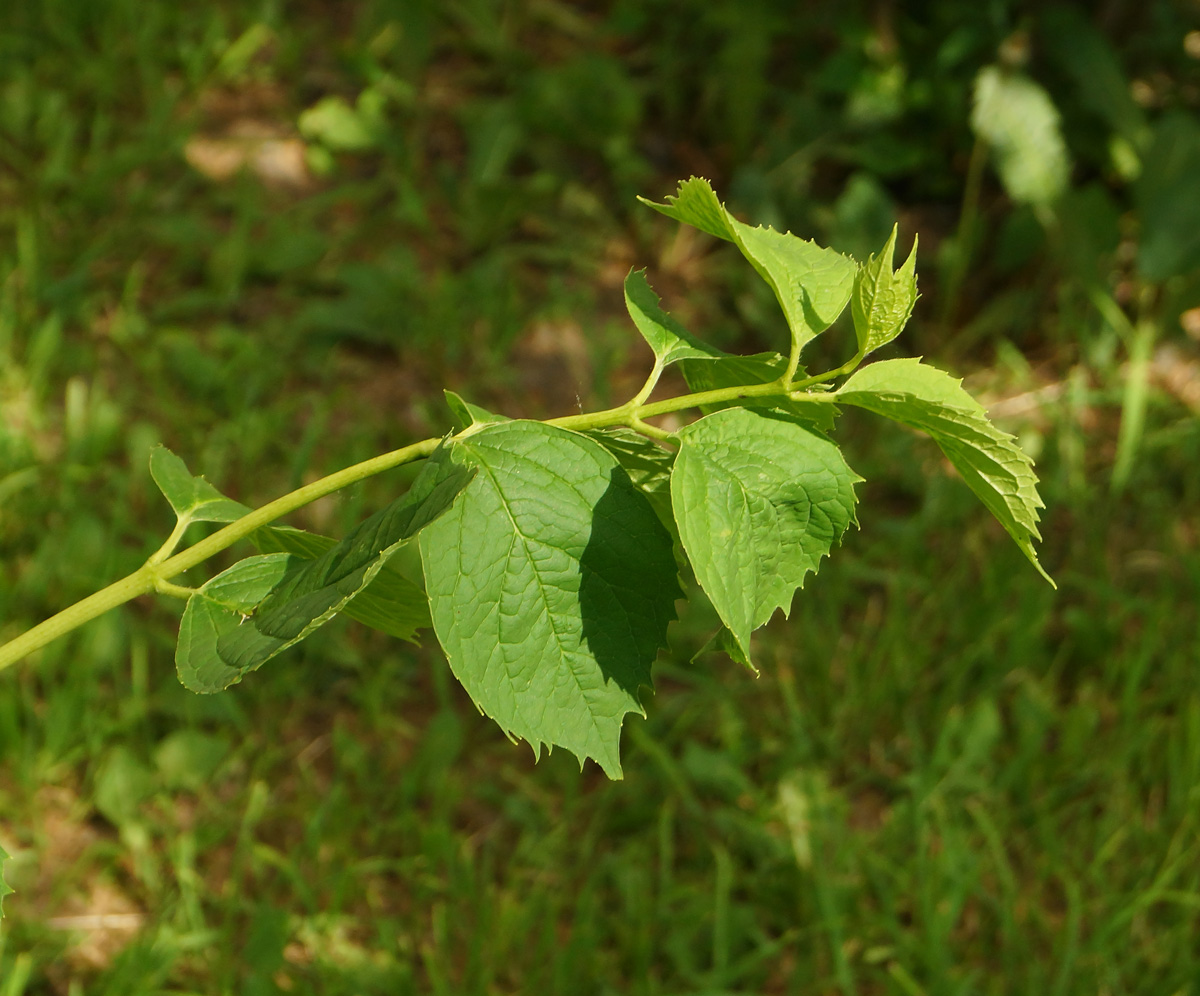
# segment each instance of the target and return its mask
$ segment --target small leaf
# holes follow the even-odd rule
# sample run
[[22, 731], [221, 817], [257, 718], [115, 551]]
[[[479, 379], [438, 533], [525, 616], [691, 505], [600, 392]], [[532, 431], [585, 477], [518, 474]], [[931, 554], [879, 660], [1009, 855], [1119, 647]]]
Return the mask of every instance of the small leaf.
[[249, 508], [222, 495], [203, 477], [193, 476], [182, 459], [160, 444], [151, 451], [150, 462], [151, 476], [172, 507], [180, 523], [203, 522], [232, 522], [250, 512]]
[[693, 664], [702, 657], [710, 653], [720, 652], [725, 654], [737, 663], [741, 664], [749, 669], [757, 676], [759, 671], [739, 644], [737, 640], [726, 626], [722, 625], [713, 635], [692, 657]]
[[6, 861], [11, 860], [9, 854], [0, 845], [0, 919], [3, 919], [3, 901], [6, 896], [13, 894], [14, 890], [9, 886], [4, 876], [4, 865]]
[[[417, 632], [432, 625], [428, 609], [428, 601], [422, 586], [397, 569], [399, 549], [380, 569], [370, 583], [347, 603], [341, 611], [343, 615], [394, 637], [418, 644]], [[315, 560], [337, 545], [336, 539], [288, 527], [274, 526], [256, 530], [250, 537], [261, 552], [283, 552], [302, 560]]]
[[749, 226], [735, 219], [718, 200], [708, 181], [693, 177], [679, 185], [678, 192], [662, 204], [639, 198], [644, 203], [667, 216], [718, 237], [733, 242], [772, 288], [788, 322], [793, 342], [798, 349], [832, 324], [845, 308], [851, 294], [856, 268], [854, 261], [831, 249], [819, 247], [813, 242], [767, 228]]
[[220, 691], [240, 680], [242, 672], [226, 663], [218, 652], [218, 643], [221, 637], [245, 624], [246, 618], [282, 579], [291, 560], [286, 554], [276, 553], [245, 558], [208, 581], [188, 601], [181, 621], [176, 651], [177, 672], [182, 684], [194, 692], [211, 693]]
[[865, 355], [895, 339], [909, 319], [917, 298], [917, 288], [915, 270], [917, 243], [915, 238], [909, 257], [897, 272], [892, 269], [898, 226], [894, 226], [891, 235], [880, 253], [871, 255], [859, 268], [855, 279], [851, 308], [860, 354]]
[[507, 420], [504, 416], [498, 415], [466, 401], [459, 394], [445, 389], [444, 394], [448, 405], [458, 421], [462, 430], [474, 425], [481, 425], [502, 422]]
[[[687, 360], [680, 365], [690, 390], [697, 392], [768, 382], [778, 380], [786, 370], [788, 360], [780, 354], [769, 352], [743, 356], [727, 354], [716, 360]], [[836, 406], [822, 401], [793, 400], [780, 396], [771, 398], [753, 397], [701, 405], [700, 410], [706, 414], [734, 407], [742, 407], [777, 411], [827, 433], [834, 428], [837, 413]], [[804, 370], [797, 370], [796, 377], [804, 377]]]
[[658, 368], [692, 357], [724, 356], [720, 351], [696, 338], [660, 307], [660, 301], [648, 283], [644, 270], [633, 271], [627, 276], [624, 284], [626, 307], [638, 330], [654, 352]]
[[982, 408], [961, 386], [961, 382], [942, 371], [913, 359], [896, 359], [874, 363], [860, 369], [837, 391], [837, 401], [866, 409], [931, 435], [968, 485], [1005, 528], [1042, 576], [1054, 583], [1039, 564], [1031, 540], [1041, 538], [1037, 528], [1038, 509], [1042, 507], [1031, 459], [1022, 451], [1012, 436], [995, 428]]
[[625, 713], [643, 713], [638, 690], [651, 682], [650, 666], [663, 642], [679, 591], [670, 537], [649, 504], [609, 452], [592, 438], [542, 423], [515, 421], [488, 427], [453, 443], [454, 456], [480, 471], [449, 512], [423, 531], [419, 540], [435, 630], [453, 670], [479, 708], [508, 734], [528, 740], [537, 755], [542, 745], [567, 747], [581, 760], [593, 757], [610, 777], [620, 778], [619, 737]]
[[1050, 205], [1066, 190], [1070, 166], [1067, 151], [1059, 126], [1059, 114], [1047, 92], [1027, 76], [992, 65], [984, 67], [976, 78], [971, 123], [973, 130], [991, 147], [997, 171], [1009, 197], [1020, 204]]
[[820, 434], [769, 413], [733, 408], [704, 417], [679, 432], [681, 447], [672, 473], [671, 492], [680, 536], [701, 587], [709, 597], [747, 664], [750, 659], [750, 633], [767, 622], [778, 607], [788, 611], [794, 593], [854, 520], [854, 483], [860, 480], [845, 463], [837, 446]]
[[301, 640], [337, 614], [374, 579], [391, 553], [445, 511], [473, 476], [471, 471], [450, 461], [448, 449], [440, 447], [429, 459], [409, 491], [385, 508], [358, 525], [344, 539], [315, 560], [291, 564], [286, 575], [255, 612], [250, 624], [222, 633], [216, 648], [222, 660], [241, 674], [254, 669]]

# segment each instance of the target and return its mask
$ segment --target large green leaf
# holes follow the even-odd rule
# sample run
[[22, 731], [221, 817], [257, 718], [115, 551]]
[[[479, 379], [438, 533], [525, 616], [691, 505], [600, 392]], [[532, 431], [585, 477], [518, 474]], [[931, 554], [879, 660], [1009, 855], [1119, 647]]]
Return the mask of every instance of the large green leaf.
[[676, 194], [662, 204], [639, 198], [644, 203], [667, 216], [718, 237], [733, 242], [772, 288], [787, 319], [793, 342], [799, 349], [834, 322], [849, 301], [856, 270], [854, 261], [839, 253], [788, 233], [781, 233], [769, 228], [750, 226], [735, 219], [723, 206], [706, 180], [694, 177], [680, 184]]
[[451, 461], [448, 449], [441, 447], [430, 457], [408, 492], [381, 511], [362, 522], [342, 540], [316, 559], [292, 564], [284, 578], [256, 610], [249, 624], [221, 634], [217, 648], [222, 660], [242, 673], [253, 669], [307, 636], [338, 613], [376, 577], [391, 553], [444, 512], [470, 480], [474, 472]]
[[917, 242], [915, 238], [909, 257], [899, 270], [892, 269], [898, 226], [893, 229], [883, 249], [877, 254], [873, 254], [859, 267], [855, 280], [851, 308], [860, 354], [865, 355], [892, 341], [902, 330], [910, 317], [918, 295], [915, 272]]
[[656, 365], [659, 369], [684, 359], [698, 357], [721, 356], [721, 351], [699, 340], [661, 308], [659, 299], [649, 285], [644, 270], [630, 272], [624, 283], [626, 307], [635, 325], [655, 354]]
[[11, 858], [4, 849], [0, 846], [0, 919], [3, 919], [3, 903], [4, 897], [13, 893], [12, 889], [8, 884], [4, 877], [3, 871], [4, 863]]
[[1038, 571], [1053, 584], [1039, 563], [1031, 541], [1041, 538], [1037, 528], [1038, 509], [1043, 507], [1031, 461], [1012, 436], [999, 430], [990, 422], [981, 406], [961, 387], [961, 382], [944, 372], [914, 359], [896, 359], [871, 364], [859, 370], [836, 392], [838, 402], [858, 406], [923, 431], [932, 436], [972, 490], [1001, 523]]
[[1022, 74], [996, 66], [985, 66], [976, 77], [971, 123], [974, 130], [990, 146], [998, 173], [1008, 195], [1015, 202], [1047, 206], [1057, 199], [1067, 186], [1070, 163], [1059, 125], [1059, 114], [1047, 92], [1038, 84]]
[[734, 408], [706, 416], [679, 432], [681, 446], [671, 478], [673, 506], [681, 538], [698, 580], [740, 650], [743, 661], [750, 662], [750, 632], [767, 622], [778, 607], [788, 611], [795, 592], [854, 520], [854, 483], [860, 479], [845, 463], [837, 446], [820, 434], [770, 413]]
[[231, 522], [248, 513], [249, 508], [222, 495], [205, 478], [191, 475], [183, 460], [164, 446], [158, 445], [151, 451], [150, 462], [151, 476], [172, 507], [180, 523], [187, 524], [194, 522]]
[[221, 691], [240, 680], [243, 671], [229, 665], [218, 653], [218, 643], [222, 637], [246, 625], [248, 617], [285, 575], [290, 559], [286, 554], [274, 553], [246, 558], [209, 580], [188, 601], [181, 621], [176, 650], [177, 673], [184, 686], [195, 692], [206, 693]]
[[542, 744], [564, 746], [580, 758], [594, 758], [610, 777], [620, 777], [619, 738], [624, 714], [642, 711], [638, 688], [651, 684], [650, 666], [663, 642], [679, 591], [670, 537], [646, 499], [606, 448], [587, 436], [537, 422], [514, 421], [485, 428], [453, 444], [454, 456], [479, 472], [449, 511], [422, 532], [419, 541], [435, 631], [455, 673], [479, 707], [510, 735], [526, 739], [538, 754]]
[[[681, 369], [691, 391], [698, 392], [754, 384], [766, 383], [779, 379], [787, 368], [787, 359], [778, 353], [768, 352], [750, 355], [724, 355], [717, 359], [688, 360], [681, 363]], [[835, 405], [823, 401], [791, 400], [782, 396], [772, 397], [750, 397], [698, 406], [706, 414], [734, 407], [745, 407], [776, 410], [823, 431], [833, 430], [837, 413]], [[797, 375], [803, 377], [802, 369]]]

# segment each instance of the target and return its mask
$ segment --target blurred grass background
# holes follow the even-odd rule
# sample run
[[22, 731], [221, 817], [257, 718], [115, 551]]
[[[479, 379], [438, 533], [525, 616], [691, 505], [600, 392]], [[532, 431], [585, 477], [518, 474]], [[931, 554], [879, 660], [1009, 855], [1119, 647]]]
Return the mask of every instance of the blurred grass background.
[[[727, 349], [778, 348], [782, 327], [768, 289], [730, 252], [635, 205], [694, 173], [708, 177], [737, 213], [861, 255], [880, 246], [894, 221], [921, 238], [921, 302], [894, 352], [951, 366], [1037, 458], [1047, 505], [1042, 556], [1060, 589], [1046, 587], [925, 441], [847, 413], [837, 434], [861, 475], [861, 527], [761, 638], [762, 678], [715, 657], [687, 663], [712, 629], [712, 611], [693, 603], [659, 665], [648, 718], [626, 724], [626, 781], [613, 785], [561, 752], [537, 764], [473, 709], [439, 656], [338, 621], [228, 694], [196, 698], [178, 686], [171, 659], [177, 607], [144, 601], [101, 619], [0, 677], [0, 843], [14, 855], [0, 943], [0, 996], [31, 994], [900, 994], [1185, 994], [1200, 991], [1200, 623], [1200, 8], [1191, 0], [1060, 5], [942, 0], [798, 5], [777, 0], [363, 0], [338, 4], [15, 0], [0, 9], [0, 640], [140, 565], [172, 523], [146, 471], [149, 447], [163, 441], [230, 495], [255, 504], [338, 467], [450, 427], [442, 386], [512, 415], [546, 417], [625, 400], [649, 359], [622, 312], [621, 279], [644, 264], [669, 310]], [[335, 533], [405, 484], [393, 474], [306, 510], [296, 523]], [[813, 347], [832, 365], [846, 353], [831, 332]]]

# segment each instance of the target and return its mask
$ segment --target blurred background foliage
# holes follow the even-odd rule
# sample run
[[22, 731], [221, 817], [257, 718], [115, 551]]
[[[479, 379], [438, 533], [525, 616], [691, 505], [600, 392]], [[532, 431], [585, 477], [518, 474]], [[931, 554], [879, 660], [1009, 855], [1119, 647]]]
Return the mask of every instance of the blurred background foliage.
[[[204, 699], [182, 691], [171, 666], [175, 607], [142, 602], [96, 622], [0, 678], [0, 834], [15, 887], [0, 934], [0, 994], [749, 994], [1191, 993], [1200, 972], [1200, 623], [1200, 7], [1194, 0], [1084, 3], [719, 0], [365, 0], [340, 3], [15, 0], [0, 6], [0, 640], [141, 564], [171, 523], [146, 471], [150, 446], [164, 441], [228, 493], [254, 504], [354, 460], [450, 428], [442, 386], [510, 414], [544, 417], [624, 400], [648, 365], [620, 307], [623, 275], [642, 265], [675, 316], [727, 349], [779, 348], [782, 327], [768, 289], [726, 250], [635, 205], [694, 173], [708, 177], [737, 213], [861, 255], [880, 247], [893, 223], [921, 236], [921, 299], [909, 331], [892, 349], [954, 368], [1038, 459], [1047, 505], [1043, 559], [1061, 588], [1044, 586], [926, 442], [846, 414], [838, 431], [864, 484], [859, 530], [763, 637], [759, 680], [716, 657], [687, 663], [712, 629], [712, 611], [694, 603], [677, 628], [645, 720], [626, 725], [626, 782], [612, 785], [559, 753], [537, 765], [474, 711], [438, 656], [336, 623], [232, 692]], [[404, 485], [395, 474], [305, 510], [297, 524], [342, 530]], [[840, 362], [850, 350], [836, 328], [816, 343], [812, 367]]]

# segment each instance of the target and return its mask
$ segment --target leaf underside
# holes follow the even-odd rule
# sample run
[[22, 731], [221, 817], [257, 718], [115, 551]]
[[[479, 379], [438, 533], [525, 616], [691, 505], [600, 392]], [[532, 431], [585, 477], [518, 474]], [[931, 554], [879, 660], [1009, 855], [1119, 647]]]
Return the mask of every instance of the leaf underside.
[[244, 674], [299, 641], [337, 614], [374, 579], [390, 555], [402, 544], [446, 511], [473, 476], [472, 471], [451, 461], [448, 449], [441, 447], [429, 458], [410, 490], [386, 508], [368, 518], [317, 559], [292, 564], [276, 588], [258, 606], [249, 624], [222, 634], [216, 646], [222, 661]]
[[1043, 507], [1031, 461], [1012, 436], [994, 427], [981, 406], [961, 386], [961, 381], [917, 359], [894, 359], [871, 364], [858, 370], [837, 392], [837, 402], [858, 406], [926, 433], [934, 439], [974, 493], [1005, 528], [1031, 563], [1051, 584], [1055, 583], [1039, 564], [1032, 540], [1041, 539], [1037, 526], [1039, 508]]
[[587, 436], [537, 422], [514, 421], [488, 427], [454, 444], [454, 457], [479, 471], [448, 512], [422, 532], [419, 540], [434, 628], [454, 672], [479, 707], [510, 735], [527, 740], [538, 754], [542, 745], [566, 747], [580, 759], [594, 758], [610, 777], [620, 777], [619, 736], [624, 715], [642, 712], [638, 688], [651, 685], [650, 666], [664, 640], [679, 591], [669, 535], [648, 501], [606, 448]]
[[845, 463], [837, 446], [806, 427], [771, 414], [745, 409], [727, 409], [702, 418], [680, 432], [681, 447], [672, 473], [671, 492], [680, 536], [698, 580], [740, 650], [739, 659], [750, 662], [750, 633], [767, 622], [778, 607], [788, 611], [794, 593], [855, 520], [853, 485], [860, 480]]

